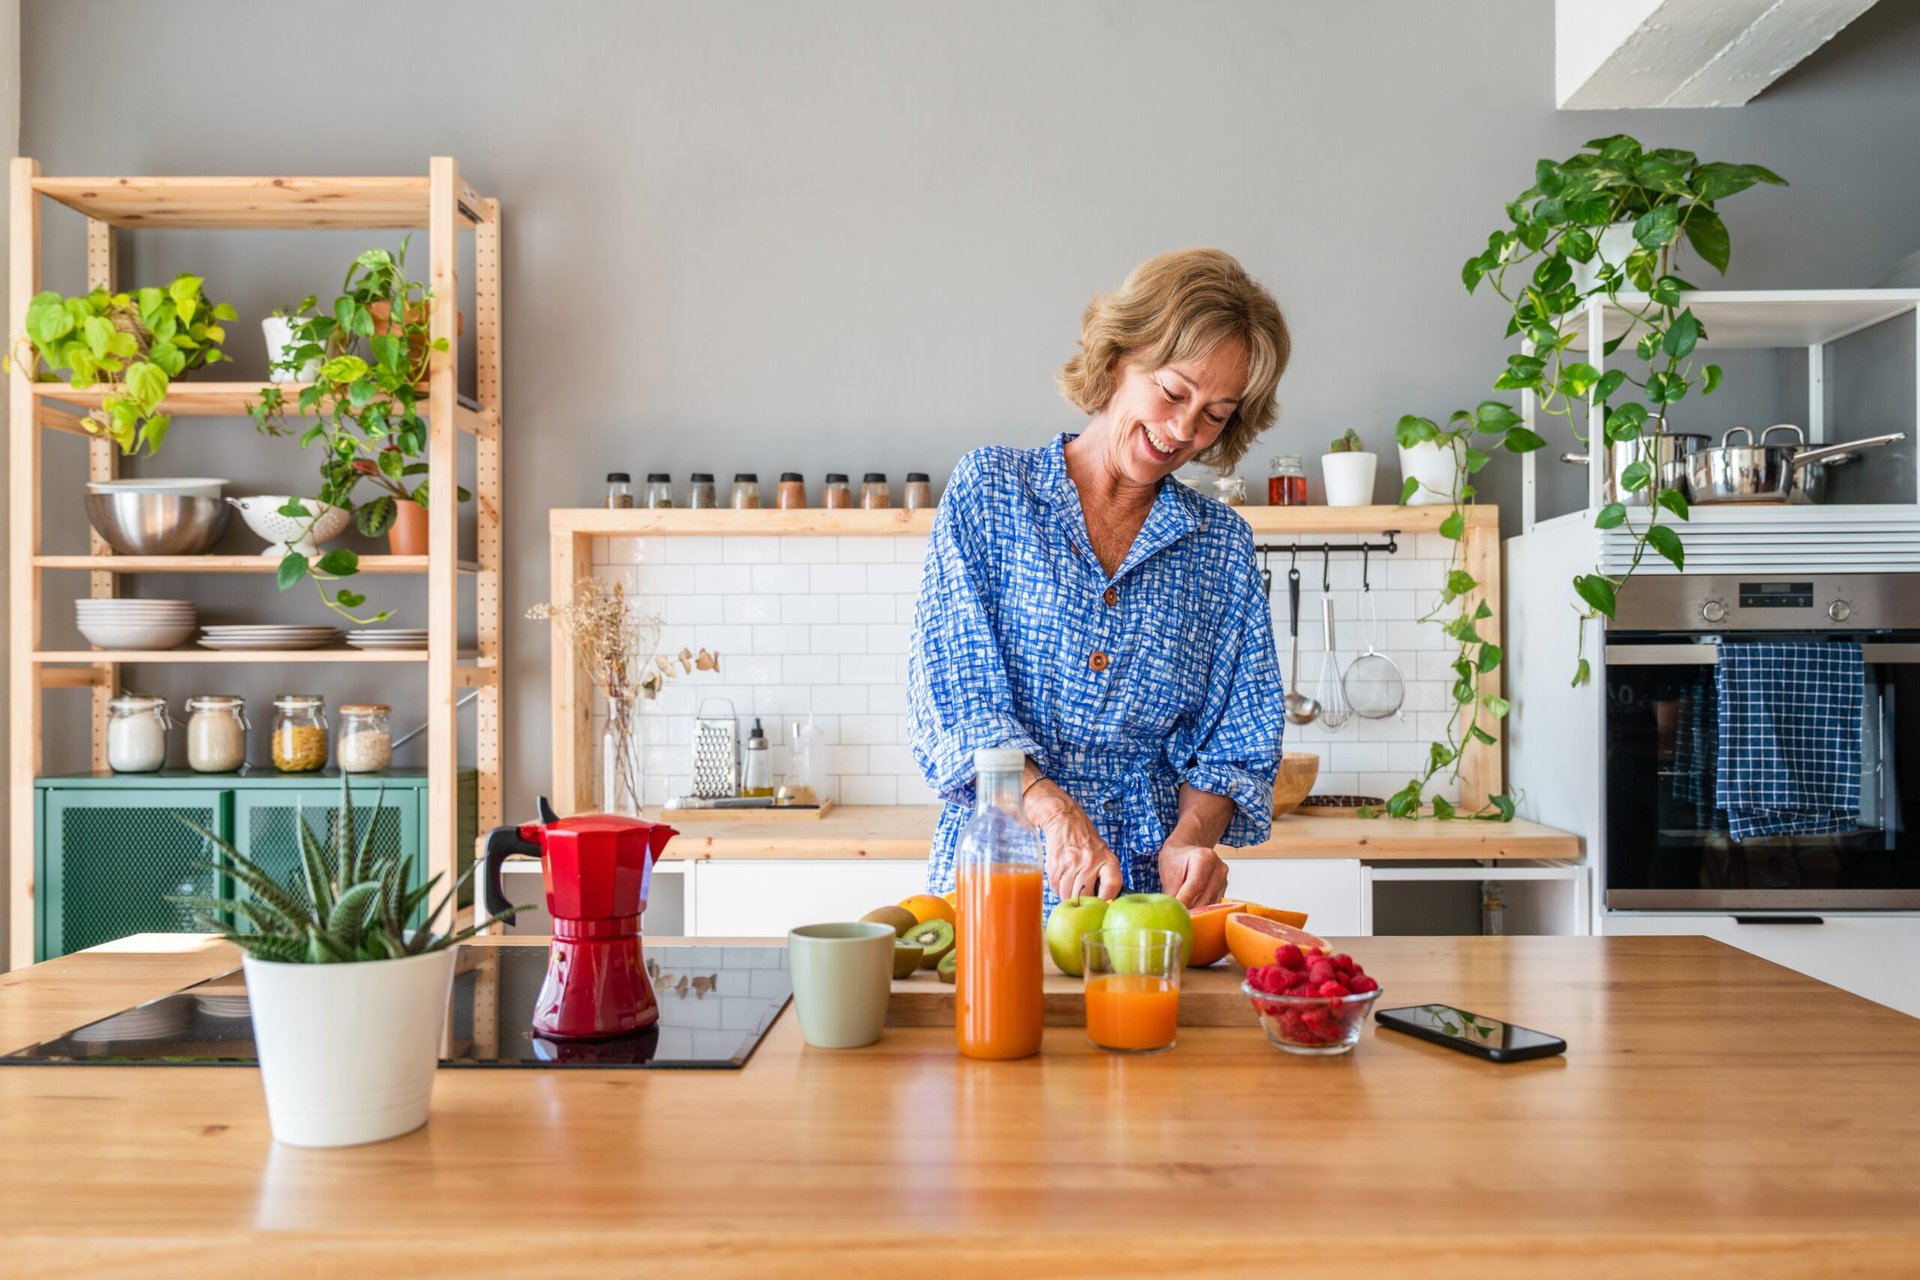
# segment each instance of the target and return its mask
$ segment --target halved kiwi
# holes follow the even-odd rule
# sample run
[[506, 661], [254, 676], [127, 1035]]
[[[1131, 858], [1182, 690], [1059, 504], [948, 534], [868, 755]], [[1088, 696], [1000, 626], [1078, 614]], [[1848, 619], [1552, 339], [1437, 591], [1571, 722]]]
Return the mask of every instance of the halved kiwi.
[[933, 968], [954, 948], [956, 934], [952, 924], [942, 919], [936, 918], [918, 924], [903, 935], [901, 940], [921, 947], [923, 953], [921, 963], [922, 967]]
[[937, 974], [940, 981], [949, 984], [954, 984], [957, 980], [957, 951], [951, 951], [940, 959], [937, 968]]
[[863, 923], [883, 923], [893, 928], [897, 936], [903, 936], [918, 924], [917, 917], [905, 909], [896, 905], [879, 907], [860, 918]]
[[911, 977], [919, 968], [922, 960], [923, 950], [919, 945], [903, 941], [896, 941], [893, 957], [893, 978], [900, 979]]

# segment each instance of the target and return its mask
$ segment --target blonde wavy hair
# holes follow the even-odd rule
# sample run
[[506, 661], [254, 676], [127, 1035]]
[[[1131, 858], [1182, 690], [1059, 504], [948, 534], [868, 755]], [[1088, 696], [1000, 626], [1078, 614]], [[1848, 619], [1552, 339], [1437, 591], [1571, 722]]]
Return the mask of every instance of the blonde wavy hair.
[[1237, 409], [1217, 441], [1197, 461], [1225, 470], [1237, 464], [1276, 417], [1276, 388], [1290, 358], [1290, 334], [1278, 303], [1229, 254], [1210, 247], [1162, 253], [1137, 266], [1117, 291], [1096, 295], [1084, 312], [1078, 353], [1068, 361], [1055, 379], [1067, 400], [1084, 413], [1096, 414], [1105, 408], [1117, 385], [1122, 361], [1153, 370], [1173, 362], [1203, 358], [1225, 341], [1237, 338], [1249, 352], [1247, 381]]

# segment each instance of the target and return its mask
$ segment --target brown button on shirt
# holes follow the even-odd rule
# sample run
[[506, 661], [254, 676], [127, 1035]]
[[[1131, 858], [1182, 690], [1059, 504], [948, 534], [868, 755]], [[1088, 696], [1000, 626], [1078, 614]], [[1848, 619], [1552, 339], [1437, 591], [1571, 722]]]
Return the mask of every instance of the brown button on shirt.
[[1106, 670], [1110, 664], [1110, 657], [1103, 651], [1096, 651], [1090, 655], [1089, 664], [1092, 669], [1097, 672]]
[[1119, 595], [1116, 588], [1108, 587], [1103, 595], [1104, 603], [1109, 606], [1113, 606], [1117, 605]]

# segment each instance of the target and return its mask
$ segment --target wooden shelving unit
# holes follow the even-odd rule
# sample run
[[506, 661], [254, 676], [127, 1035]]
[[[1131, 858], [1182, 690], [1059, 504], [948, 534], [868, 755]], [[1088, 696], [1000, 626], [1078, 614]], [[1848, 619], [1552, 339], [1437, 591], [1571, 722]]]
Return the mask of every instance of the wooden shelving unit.
[[[361, 572], [424, 575], [429, 648], [420, 652], [331, 649], [275, 652], [42, 650], [42, 574], [51, 571], [85, 572], [92, 598], [114, 597], [126, 575], [144, 573], [271, 574], [276, 561], [259, 556], [121, 557], [93, 534], [88, 555], [43, 555], [41, 540], [42, 431], [82, 436], [87, 442], [90, 480], [114, 478], [119, 456], [111, 442], [85, 434], [79, 419], [104, 393], [33, 381], [17, 361], [9, 378], [10, 523], [9, 702], [11, 818], [8, 858], [10, 964], [30, 964], [33, 953], [34, 782], [42, 769], [43, 692], [60, 688], [91, 688], [93, 768], [104, 769], [105, 716], [123, 664], [398, 663], [425, 666], [428, 686], [428, 872], [453, 876], [457, 860], [459, 747], [454, 703], [463, 687], [480, 690], [474, 752], [478, 773], [478, 822], [483, 831], [499, 823], [501, 811], [501, 249], [499, 205], [462, 183], [452, 157], [433, 157], [422, 177], [45, 177], [29, 157], [12, 160], [9, 320], [16, 326], [39, 287], [41, 200], [52, 200], [87, 217], [88, 279], [94, 286], [116, 287], [116, 228], [426, 230], [430, 249], [431, 335], [449, 346], [431, 362], [425, 393], [428, 481], [438, 493], [453, 491], [460, 433], [475, 438], [476, 549], [473, 560], [458, 559], [457, 504], [436, 504], [429, 512], [429, 554], [421, 557], [367, 556]], [[181, 417], [244, 418], [262, 388], [255, 383], [188, 380], [174, 386], [164, 408]], [[473, 233], [476, 395], [458, 394], [458, 268], [461, 232]], [[477, 657], [458, 650], [459, 577], [475, 581]]]
[[[594, 537], [722, 536], [927, 536], [932, 530], [934, 510], [792, 510], [555, 508], [550, 511], [550, 599], [557, 604], [570, 600], [574, 582], [591, 572]], [[553, 799], [562, 813], [591, 806], [591, 690], [566, 644], [552, 645], [552, 731]], [[1438, 505], [1338, 507], [1238, 507], [1256, 538], [1295, 536], [1369, 537], [1392, 531], [1401, 535], [1436, 532], [1453, 508]], [[1478, 503], [1470, 512], [1463, 540], [1465, 567], [1482, 586], [1466, 600], [1469, 606], [1484, 598], [1494, 611], [1480, 632], [1498, 642], [1502, 635], [1504, 613], [1498, 507]], [[1505, 787], [1502, 746], [1470, 742], [1463, 755], [1460, 798], [1464, 807], [1475, 810]], [[1503, 691], [1499, 669], [1482, 677], [1482, 691], [1498, 695]]]

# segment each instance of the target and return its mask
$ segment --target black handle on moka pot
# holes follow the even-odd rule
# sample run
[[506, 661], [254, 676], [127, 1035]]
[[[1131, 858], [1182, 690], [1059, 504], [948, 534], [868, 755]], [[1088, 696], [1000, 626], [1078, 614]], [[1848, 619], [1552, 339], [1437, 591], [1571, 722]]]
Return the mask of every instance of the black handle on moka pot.
[[542, 858], [543, 850], [539, 843], [529, 834], [559, 821], [547, 797], [541, 795], [538, 800], [541, 823], [522, 827], [498, 827], [489, 833], [481, 869], [482, 909], [484, 916], [488, 918], [498, 915], [508, 923], [514, 923], [516, 918], [505, 895], [501, 877], [504, 861], [511, 857]]

